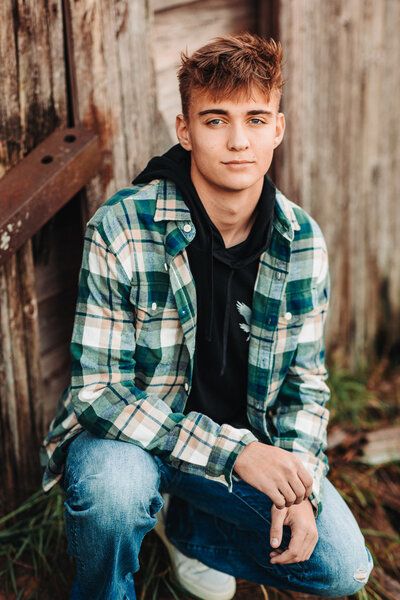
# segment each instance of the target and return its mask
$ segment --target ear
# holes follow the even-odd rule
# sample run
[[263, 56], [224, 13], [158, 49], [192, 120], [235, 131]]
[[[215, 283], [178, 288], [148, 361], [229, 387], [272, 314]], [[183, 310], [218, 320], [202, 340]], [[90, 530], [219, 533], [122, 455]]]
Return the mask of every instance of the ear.
[[276, 126], [273, 147], [275, 148], [274, 149], [280, 145], [284, 136], [285, 128], [285, 118], [283, 113], [279, 112], [278, 114], [277, 112]]
[[188, 151], [192, 150], [192, 147], [190, 137], [190, 133], [189, 129], [188, 124], [183, 114], [178, 114], [176, 117], [176, 132], [178, 140], [181, 145], [184, 149]]

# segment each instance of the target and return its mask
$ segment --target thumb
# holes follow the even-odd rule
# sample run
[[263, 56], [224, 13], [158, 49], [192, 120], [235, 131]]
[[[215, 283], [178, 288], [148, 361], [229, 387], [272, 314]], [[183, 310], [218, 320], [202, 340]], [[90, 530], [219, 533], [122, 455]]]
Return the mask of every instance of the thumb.
[[271, 511], [271, 520], [270, 539], [270, 543], [273, 548], [277, 548], [280, 546], [282, 539], [283, 527], [283, 523], [287, 512], [287, 508], [279, 509], [273, 504]]

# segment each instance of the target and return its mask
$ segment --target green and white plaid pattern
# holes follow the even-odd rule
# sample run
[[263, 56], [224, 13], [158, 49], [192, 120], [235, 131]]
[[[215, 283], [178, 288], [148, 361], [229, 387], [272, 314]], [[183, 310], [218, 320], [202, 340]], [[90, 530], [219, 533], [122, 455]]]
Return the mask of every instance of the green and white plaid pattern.
[[329, 469], [326, 455], [329, 389], [325, 382], [328, 375], [325, 365], [324, 326], [327, 313], [330, 286], [327, 251], [323, 235], [315, 220], [300, 207], [287, 199], [278, 190], [270, 248], [261, 255], [254, 292], [250, 329], [248, 368], [248, 417], [253, 431], [215, 424], [208, 416], [195, 412], [182, 414], [191, 388], [196, 328], [196, 294], [185, 248], [196, 233], [187, 205], [173, 183], [160, 179], [119, 191], [101, 206], [87, 224], [71, 348], [72, 363], [71, 382], [62, 394], [57, 412], [41, 450], [41, 460], [44, 467], [43, 488], [48, 491], [62, 476], [68, 442], [84, 428], [98, 436], [133, 443], [161, 457], [176, 468], [223, 483], [231, 492], [234, 461], [247, 444], [257, 439], [296, 453], [313, 477], [314, 483], [311, 499], [316, 516], [321, 510], [320, 482]]

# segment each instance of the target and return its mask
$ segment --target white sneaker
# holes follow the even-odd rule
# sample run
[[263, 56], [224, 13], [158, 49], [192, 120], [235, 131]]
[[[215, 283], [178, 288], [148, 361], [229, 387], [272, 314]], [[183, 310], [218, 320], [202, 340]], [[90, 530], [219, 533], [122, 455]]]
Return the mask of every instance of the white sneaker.
[[165, 519], [170, 497], [170, 494], [163, 494], [164, 502], [164, 506], [157, 514], [157, 523], [154, 530], [163, 542], [167, 549], [169, 554], [174, 574], [179, 584], [187, 591], [201, 600], [231, 600], [234, 596], [236, 592], [236, 581], [233, 576], [220, 572], [205, 565], [196, 559], [189, 558], [180, 552], [168, 539], [165, 532]]

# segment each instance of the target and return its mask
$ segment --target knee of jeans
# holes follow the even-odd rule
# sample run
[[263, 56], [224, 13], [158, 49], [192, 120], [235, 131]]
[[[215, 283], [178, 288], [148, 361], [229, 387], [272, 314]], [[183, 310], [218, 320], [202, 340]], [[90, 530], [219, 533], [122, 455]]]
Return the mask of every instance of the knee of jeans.
[[357, 560], [352, 564], [348, 579], [351, 575], [351, 580], [349, 582], [349, 587], [355, 591], [347, 592], [347, 595], [354, 594], [362, 589], [367, 583], [369, 579], [370, 574], [374, 566], [372, 557], [370, 552], [368, 548], [364, 545], [358, 556]]
[[[133, 448], [122, 442], [104, 441], [104, 447], [110, 451], [96, 454], [96, 460], [90, 461], [90, 453], [85, 457], [81, 456], [80, 467], [74, 468], [74, 476], [70, 478], [70, 483], [66, 488], [66, 510], [72, 514], [79, 514], [102, 523], [102, 529], [107, 528], [108, 525], [114, 529], [119, 527], [124, 528], [127, 523], [150, 528], [155, 524], [156, 520], [155, 514], [159, 511], [164, 502], [159, 490], [160, 475], [157, 466], [152, 457], [139, 448]], [[109, 448], [105, 446], [109, 442]]]
[[326, 591], [325, 596], [332, 597], [340, 597], [349, 596], [358, 592], [366, 585], [373, 567], [373, 562], [372, 557], [368, 549], [364, 546], [360, 552], [338, 557], [323, 568], [323, 575], [324, 587]]
[[118, 480], [113, 477], [108, 477], [101, 473], [95, 473], [82, 479], [71, 487], [65, 503], [66, 510], [73, 516], [90, 521], [95, 526], [103, 531], [108, 529], [114, 533], [134, 527], [141, 529], [149, 530], [156, 525], [156, 514], [163, 505], [163, 498], [157, 489], [152, 485], [146, 485], [149, 480]]

